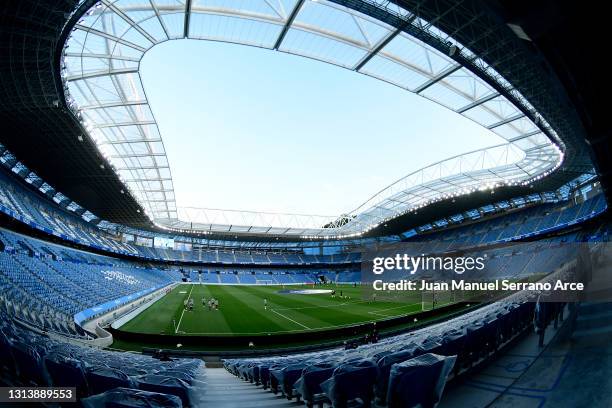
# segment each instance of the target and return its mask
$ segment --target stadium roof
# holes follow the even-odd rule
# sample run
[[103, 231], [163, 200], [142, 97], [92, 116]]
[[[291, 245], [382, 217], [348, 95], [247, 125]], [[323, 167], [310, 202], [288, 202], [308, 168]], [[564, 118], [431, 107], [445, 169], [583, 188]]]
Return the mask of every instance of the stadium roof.
[[[550, 173], [562, 164], [564, 146], [550, 125], [525, 98], [491, 67], [465, 46], [409, 11], [393, 4], [371, 4], [402, 22], [403, 27], [399, 28], [332, 1], [320, 0], [255, 0], [247, 3], [239, 1], [145, 1], [103, 0], [87, 11], [74, 27], [67, 40], [62, 62], [62, 76], [68, 88], [67, 100], [103, 154], [155, 223], [162, 227], [239, 232], [281, 233], [305, 236], [345, 236], [362, 234], [393, 218], [445, 198], [508, 185], [527, 184]], [[196, 221], [181, 219], [175, 200], [170, 168], [160, 133], [148, 103], [139, 72], [140, 59], [149, 49], [161, 42], [179, 38], [202, 39], [246, 44], [311, 57], [381, 79], [437, 102], [477, 122], [507, 140], [507, 144], [459, 156], [414, 172], [379, 192], [353, 212], [322, 222], [314, 217], [282, 216], [242, 213], [238, 219], [217, 210], [219, 217], [206, 210], [196, 211]], [[447, 46], [447, 53], [419, 39], [421, 33]]]
[[[164, 181], [167, 169], [156, 127], [138, 87], [137, 61], [147, 49], [163, 39], [191, 37], [246, 43], [313, 57], [386, 80], [435, 100], [477, 120], [505, 137], [514, 146], [498, 147], [497, 151], [523, 150], [520, 160], [531, 166], [524, 172], [501, 154], [489, 161], [500, 163], [501, 170], [492, 172], [472, 166], [477, 176], [465, 178], [470, 157], [486, 157], [485, 151], [438, 164], [418, 173], [425, 182], [418, 185], [408, 177], [373, 198], [357, 213], [336, 219], [335, 230], [356, 233], [426, 203], [484, 186], [527, 183], [535, 189], [552, 189], [591, 167], [584, 131], [554, 78], [544, 69], [538, 55], [480, 2], [412, 1], [271, 1], [235, 2], [231, 1], [143, 2], [134, 1], [102, 2], [88, 17], [83, 15], [95, 2], [81, 1], [71, 16], [71, 5], [58, 1], [55, 6], [28, 0], [20, 8], [4, 10], [4, 16], [16, 17], [15, 21], [28, 21], [29, 27], [23, 30], [19, 24], [6, 25], [7, 30], [32, 41], [27, 49], [4, 47], [12, 51], [2, 72], [10, 72], [11, 87], [6, 85], [2, 108], [4, 118], [13, 132], [22, 125], [23, 141], [7, 140], [7, 146], [48, 181], [100, 217], [133, 225], [146, 225], [130, 195], [134, 196], [150, 216], [164, 215], [171, 220], [175, 212], [170, 182], [150, 192], [145, 183]], [[91, 140], [78, 138], [79, 128], [61, 110], [63, 90], [53, 78], [60, 63], [63, 41], [70, 35], [69, 45], [79, 34], [89, 48], [67, 47], [64, 78], [71, 92], [73, 82], [110, 84], [108, 96], [127, 89], [130, 98], [90, 102], [80, 115], [84, 119], [93, 112], [123, 111], [88, 124], [98, 145], [106, 143], [100, 135], [129, 129], [143, 137], [146, 151], [90, 150]], [[30, 141], [41, 141], [36, 128], [51, 131], [66, 149], [53, 145], [59, 157], [77, 158], [83, 177], [62, 160], [53, 168], [47, 152], [32, 152]], [[329, 228], [278, 230], [269, 225], [255, 232], [249, 224], [245, 232], [333, 234]], [[134, 186], [123, 192], [122, 184], [104, 164], [116, 160], [114, 167], [131, 173], [122, 180]], [[431, 194], [412, 201], [416, 195], [409, 189], [422, 187]], [[75, 113], [84, 102], [70, 92], [64, 95], [75, 99]], [[559, 164], [560, 169], [548, 177], [532, 182]], [[109, 191], [101, 206], [98, 185]], [[113, 24], [95, 27], [101, 15]], [[226, 225], [215, 230], [237, 232], [234, 226]], [[118, 78], [132, 78], [130, 88]], [[82, 185], [74, 189], [76, 177]], [[116, 146], [110, 137], [106, 144]], [[449, 179], [458, 175], [461, 181]], [[147, 177], [132, 176], [133, 172]], [[82, 61], [75, 64], [69, 58]]]

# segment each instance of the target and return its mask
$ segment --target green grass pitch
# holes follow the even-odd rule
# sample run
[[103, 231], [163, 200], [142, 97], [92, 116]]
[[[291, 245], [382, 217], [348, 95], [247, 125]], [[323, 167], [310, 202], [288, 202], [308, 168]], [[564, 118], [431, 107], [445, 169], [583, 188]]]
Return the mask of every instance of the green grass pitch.
[[[336, 289], [336, 297], [326, 294], [284, 294], [278, 292], [283, 290], [312, 288], [312, 285], [292, 286], [266, 286], [182, 284], [178, 286], [143, 312], [122, 326], [121, 330], [130, 332], [199, 335], [217, 335], [221, 336], [236, 335], [288, 333], [328, 329], [368, 322], [419, 312], [422, 308], [420, 296], [409, 302], [398, 302], [367, 300], [362, 297], [362, 288], [351, 285], [316, 285], [316, 289]], [[219, 310], [210, 310], [201, 303], [204, 296], [207, 300], [214, 296], [219, 302]], [[194, 300], [194, 311], [184, 310], [184, 300], [191, 296]], [[267, 310], [263, 307], [265, 298], [268, 302]], [[339, 298], [340, 290], [345, 297]]]

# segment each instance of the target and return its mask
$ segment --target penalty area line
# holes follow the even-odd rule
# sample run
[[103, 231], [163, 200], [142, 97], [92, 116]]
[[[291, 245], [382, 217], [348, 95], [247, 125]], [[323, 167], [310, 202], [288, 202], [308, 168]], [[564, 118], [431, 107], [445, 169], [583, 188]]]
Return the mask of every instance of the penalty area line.
[[385, 312], [393, 310], [401, 309], [409, 307], [413, 307], [418, 304], [405, 304], [405, 305], [394, 307], [380, 309], [372, 310], [374, 311], [369, 311], [366, 313], [374, 315], [387, 317], [392, 316], [396, 316], [398, 315], [391, 313], [392, 314], [383, 313]]
[[290, 318], [280, 313], [273, 309], [270, 309], [271, 311], [280, 316], [302, 327], [306, 329], [311, 330], [311, 328], [305, 325]]
[[376, 312], [372, 311], [370, 311], [367, 313], [374, 315], [385, 317], [393, 316], [395, 315], [390, 315]]
[[304, 310], [308, 309], [327, 308], [333, 308], [337, 307], [350, 305], [351, 306], [358, 305], [366, 303], [370, 303], [369, 299], [362, 301], [353, 301], [355, 302], [347, 301], [339, 304], [319, 305], [311, 306], [307, 306], [291, 308], [283, 308], [277, 309], [282, 311], [293, 310]]

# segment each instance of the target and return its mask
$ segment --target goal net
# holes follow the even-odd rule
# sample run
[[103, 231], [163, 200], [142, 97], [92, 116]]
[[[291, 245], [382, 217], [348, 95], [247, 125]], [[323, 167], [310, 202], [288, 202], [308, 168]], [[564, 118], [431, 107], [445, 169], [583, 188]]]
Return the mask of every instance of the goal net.
[[273, 280], [263, 279], [256, 279], [256, 284], [259, 285], [270, 285], [274, 284], [274, 282]]
[[423, 311], [433, 310], [463, 300], [464, 296], [462, 291], [454, 290], [423, 290], [421, 293], [421, 303]]

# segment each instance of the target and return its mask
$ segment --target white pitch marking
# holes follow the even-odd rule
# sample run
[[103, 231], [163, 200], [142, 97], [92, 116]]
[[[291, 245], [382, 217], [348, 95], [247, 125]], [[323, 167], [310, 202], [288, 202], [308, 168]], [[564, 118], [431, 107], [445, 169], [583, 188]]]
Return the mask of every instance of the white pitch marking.
[[373, 311], [368, 311], [369, 314], [374, 314], [381, 315], [380, 311], [381, 312], [385, 312], [386, 311], [400, 309], [405, 308], [410, 306], [414, 306], [416, 304], [406, 304], [401, 306], [393, 307], [389, 308], [377, 309]]
[[288, 310], [304, 310], [308, 309], [327, 308], [334, 308], [340, 306], [345, 306], [349, 305], [352, 306], [361, 304], [366, 303], [370, 303], [370, 301], [356, 301], [352, 302], [346, 302], [338, 304], [323, 305], [313, 306], [307, 306], [292, 308], [286, 308], [276, 309], [284, 311]]
[[[185, 307], [183, 307], [183, 310], [177, 326], [175, 330], [175, 334], [178, 333], [178, 330], [180, 327], [181, 322], [185, 311]], [[191, 289], [187, 298], [189, 299], [191, 295], [193, 288], [194, 285], [191, 285]]]
[[384, 317], [395, 316], [393, 315], [389, 315], [376, 312], [372, 311], [371, 311], [367, 313], [369, 313], [370, 314]]
[[288, 320], [305, 328], [306, 329], [311, 330], [311, 328], [290, 318], [280, 313], [273, 309], [270, 309], [271, 311], [284, 318]]

